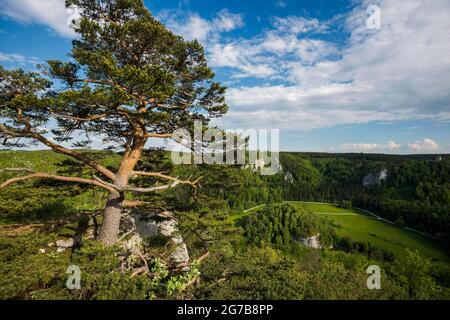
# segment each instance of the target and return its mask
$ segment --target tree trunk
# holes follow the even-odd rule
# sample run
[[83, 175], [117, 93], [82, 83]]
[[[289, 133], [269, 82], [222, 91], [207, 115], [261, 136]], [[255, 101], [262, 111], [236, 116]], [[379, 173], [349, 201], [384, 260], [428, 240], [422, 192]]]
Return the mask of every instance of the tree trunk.
[[122, 204], [124, 200], [124, 193], [111, 193], [108, 201], [105, 208], [103, 216], [103, 222], [101, 226], [100, 233], [100, 240], [105, 246], [110, 246], [116, 243], [118, 239], [119, 229], [121, 217], [122, 208]]

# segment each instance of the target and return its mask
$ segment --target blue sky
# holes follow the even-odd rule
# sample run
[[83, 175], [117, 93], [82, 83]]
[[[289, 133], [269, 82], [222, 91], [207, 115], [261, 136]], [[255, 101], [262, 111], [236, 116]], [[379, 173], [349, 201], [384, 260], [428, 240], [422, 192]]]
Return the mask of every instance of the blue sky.
[[[335, 0], [302, 1], [296, 0], [184, 0], [155, 0], [145, 2], [152, 13], [172, 30], [188, 39], [197, 39], [204, 45], [210, 64], [216, 73], [217, 78], [229, 87], [227, 96], [231, 111], [217, 123], [224, 128], [269, 128], [280, 129], [281, 149], [297, 151], [404, 153], [450, 153], [450, 26], [450, 2], [446, 0]], [[8, 68], [21, 67], [29, 70], [48, 59], [67, 59], [74, 33], [67, 27], [66, 22], [71, 13], [64, 8], [64, 0], [0, 0], [0, 63]], [[380, 7], [381, 24], [379, 29], [369, 29], [366, 24], [367, 9], [371, 4]]]

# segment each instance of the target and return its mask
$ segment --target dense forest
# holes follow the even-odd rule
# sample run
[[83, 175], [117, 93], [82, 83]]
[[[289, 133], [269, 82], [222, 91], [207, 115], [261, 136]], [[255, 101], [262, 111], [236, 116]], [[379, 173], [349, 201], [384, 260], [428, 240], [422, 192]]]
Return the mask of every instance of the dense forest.
[[349, 201], [356, 207], [372, 211], [383, 217], [400, 225], [416, 229], [449, 246], [450, 242], [449, 236], [450, 232], [450, 160], [449, 156], [427, 155], [402, 156], [394, 155], [335, 154], [305, 153], [281, 153], [280, 158], [283, 171], [276, 176], [262, 177], [247, 173], [242, 189], [235, 189], [225, 196], [232, 209], [246, 209], [263, 203], [278, 202], [284, 200], [298, 200], [339, 203]]

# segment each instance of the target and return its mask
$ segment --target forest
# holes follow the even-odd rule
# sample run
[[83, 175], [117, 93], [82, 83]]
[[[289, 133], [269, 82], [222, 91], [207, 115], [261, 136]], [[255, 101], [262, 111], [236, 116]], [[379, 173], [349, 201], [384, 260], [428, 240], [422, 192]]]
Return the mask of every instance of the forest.
[[[306, 177], [304, 162], [312, 156], [307, 154], [281, 154], [281, 159], [297, 157], [301, 164], [299, 172], [282, 160], [283, 171], [275, 176], [263, 177], [256, 172], [236, 166], [212, 166], [208, 165], [174, 166], [167, 152], [155, 149], [144, 153], [139, 169], [163, 170], [175, 176], [200, 175], [205, 178], [196, 191], [183, 185], [167, 192], [144, 195], [134, 199], [151, 203], [153, 210], [161, 207], [174, 212], [180, 225], [180, 231], [193, 261], [189, 272], [180, 274], [171, 269], [168, 261], [167, 238], [150, 238], [145, 240], [144, 254], [152, 275], [133, 273], [144, 264], [140, 258], [127, 262], [123, 271], [123, 253], [120, 244], [106, 249], [88, 235], [92, 220], [101, 223], [101, 206], [107, 199], [106, 193], [91, 186], [78, 186], [65, 182], [38, 181], [19, 184], [1, 193], [0, 217], [2, 222], [0, 242], [1, 258], [1, 297], [12, 299], [209, 299], [449, 299], [450, 268], [447, 263], [432, 260], [414, 251], [407, 251], [406, 256], [397, 256], [368, 242], [364, 243], [337, 236], [333, 230], [333, 222], [302, 209], [280, 204], [291, 191], [305, 189], [295, 188], [298, 177]], [[56, 168], [60, 172], [84, 171], [88, 175], [89, 170], [49, 151], [20, 152], [16, 151], [2, 151], [1, 166], [7, 164], [30, 165], [36, 168]], [[383, 267], [383, 290], [368, 290], [365, 286], [367, 266], [375, 263]], [[430, 168], [448, 165], [446, 158], [439, 165], [432, 160], [402, 158], [400, 162], [384, 155], [382, 164], [387, 166], [424, 165]], [[66, 269], [69, 264], [78, 264], [83, 271], [81, 290], [69, 290], [65, 287]], [[73, 237], [81, 234], [82, 242], [68, 251], [57, 253], [56, 248], [47, 246], [61, 238]], [[108, 167], [116, 166], [121, 156], [110, 152], [86, 151]], [[299, 244], [297, 239], [320, 234], [323, 249], [312, 249]], [[242, 210], [265, 202], [270, 206], [243, 219], [238, 217]], [[369, 170], [355, 173], [354, 188], [362, 184], [359, 178], [373, 171], [373, 163], [355, 159]], [[353, 161], [344, 156], [320, 154], [330, 162], [343, 163]], [[330, 177], [324, 176], [314, 169], [316, 181], [337, 177], [329, 166]], [[286, 172], [290, 169], [294, 178], [293, 182], [285, 180]], [[2, 181], [14, 173], [1, 173]], [[340, 201], [339, 193], [329, 200]], [[148, 205], [133, 210], [147, 210]], [[389, 175], [385, 184], [391, 184]], [[304, 200], [299, 194], [295, 199]], [[374, 186], [377, 190], [386, 187]], [[44, 247], [46, 254], [39, 252]], [[198, 277], [201, 281], [192, 283]], [[29, 272], [20, 272], [24, 268]]]
[[[427, 234], [447, 246], [450, 244], [449, 234], [450, 222], [449, 212], [450, 202], [450, 160], [448, 156], [442, 155], [407, 156], [389, 155], [281, 153], [280, 157], [284, 173], [271, 177], [250, 177], [245, 188], [226, 195], [231, 209], [247, 209], [262, 203], [295, 200], [340, 203], [348, 201], [354, 206], [374, 212], [385, 218], [403, 226], [411, 227]], [[387, 177], [366, 186], [363, 182], [364, 178], [372, 175], [376, 176], [383, 170], [387, 171]]]

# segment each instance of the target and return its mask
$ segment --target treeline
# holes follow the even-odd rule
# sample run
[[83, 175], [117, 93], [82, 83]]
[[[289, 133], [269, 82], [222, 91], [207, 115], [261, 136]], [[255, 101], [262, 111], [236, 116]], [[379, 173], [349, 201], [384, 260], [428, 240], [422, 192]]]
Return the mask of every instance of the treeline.
[[337, 237], [335, 241], [335, 246], [334, 244], [335, 249], [344, 251], [350, 253], [356, 253], [364, 255], [373, 260], [380, 261], [393, 262], [395, 259], [394, 253], [388, 250], [382, 249], [372, 245], [370, 242], [362, 242], [354, 241], [348, 237]]

